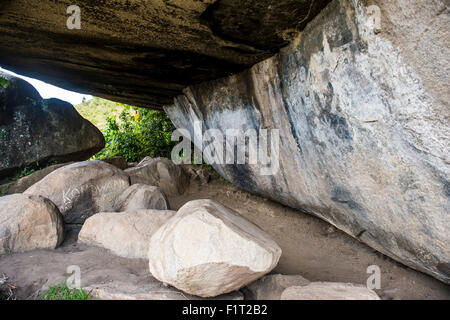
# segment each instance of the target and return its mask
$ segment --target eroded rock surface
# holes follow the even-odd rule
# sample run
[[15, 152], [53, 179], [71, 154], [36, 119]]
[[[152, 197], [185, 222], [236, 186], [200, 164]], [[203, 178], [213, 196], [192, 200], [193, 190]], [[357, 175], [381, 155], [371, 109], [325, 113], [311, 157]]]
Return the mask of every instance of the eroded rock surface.
[[149, 242], [152, 235], [166, 222], [175, 215], [176, 211], [160, 210], [135, 210], [133, 211], [123, 212], [99, 213], [86, 220], [78, 236], [78, 240], [82, 243], [102, 247], [110, 250], [115, 254], [127, 258], [131, 258], [148, 259]]
[[101, 161], [84, 161], [65, 166], [54, 171], [43, 179], [26, 190], [25, 194], [40, 195], [49, 199], [58, 207], [64, 218], [64, 222], [70, 224], [81, 224], [89, 217], [98, 212], [109, 212], [114, 211], [114, 204], [117, 199], [129, 185], [129, 178], [123, 171], [111, 165]]
[[16, 181], [2, 185], [0, 185], [0, 193], [10, 194], [21, 193], [25, 192], [31, 186], [41, 180], [46, 176], [52, 172], [66, 165], [72, 164], [71, 161], [70, 163], [58, 164], [53, 165], [37, 171], [27, 176], [21, 178]]
[[0, 77], [8, 79], [7, 89], [0, 85], [0, 179], [7, 176], [13, 175], [24, 167], [28, 166], [38, 168], [48, 165], [55, 161], [61, 162], [78, 161], [86, 160], [99, 151], [106, 145], [103, 135], [93, 124], [81, 117], [72, 105], [58, 99], [42, 99], [34, 87], [25, 81], [0, 72]]
[[0, 254], [29, 251], [31, 250], [44, 248], [55, 249], [64, 240], [64, 232], [62, 218], [61, 214], [56, 206], [49, 200], [43, 197], [18, 194], [5, 196], [0, 198]]
[[276, 266], [281, 255], [281, 249], [264, 231], [235, 212], [211, 200], [195, 200], [188, 203], [178, 210], [177, 214], [163, 225], [152, 237], [150, 241], [148, 258], [150, 271], [154, 277], [163, 282], [169, 284], [186, 293], [203, 297], [213, 297], [237, 290], [268, 273]]
[[146, 209], [167, 210], [169, 206], [167, 200], [165, 196], [161, 191], [159, 187], [152, 186], [140, 184], [135, 184], [126, 189], [119, 197], [116, 201], [114, 206], [115, 210], [119, 212], [136, 210], [141, 209]]
[[[301, 30], [330, 0], [225, 0], [127, 1], [123, 0], [103, 1], [80, 0], [75, 3], [70, 0], [51, 1], [31, 0], [16, 0], [0, 2], [0, 65], [18, 73], [38, 78], [73, 91], [89, 93], [112, 100], [134, 105], [157, 108], [168, 103], [187, 85], [218, 78], [243, 70], [269, 56], [290, 40], [297, 30]], [[67, 7], [76, 4], [81, 8], [81, 29], [67, 29]]]
[[246, 190], [308, 212], [322, 218], [377, 250], [407, 265], [448, 283], [450, 279], [450, 188], [450, 139], [448, 93], [442, 92], [443, 83], [449, 83], [449, 65], [439, 65], [450, 56], [449, 50], [443, 39], [447, 39], [450, 18], [445, 1], [371, 1], [380, 9], [366, 7], [364, 2], [354, 0], [332, 1], [307, 27], [298, 39], [275, 56], [240, 74], [190, 87], [170, 106], [164, 108], [178, 128], [187, 128], [193, 138], [195, 121], [201, 121], [205, 129], [218, 129], [225, 135], [227, 129], [237, 129], [244, 133], [249, 129], [280, 129], [279, 170], [272, 175], [262, 175], [260, 165], [214, 165], [220, 174], [234, 184]]

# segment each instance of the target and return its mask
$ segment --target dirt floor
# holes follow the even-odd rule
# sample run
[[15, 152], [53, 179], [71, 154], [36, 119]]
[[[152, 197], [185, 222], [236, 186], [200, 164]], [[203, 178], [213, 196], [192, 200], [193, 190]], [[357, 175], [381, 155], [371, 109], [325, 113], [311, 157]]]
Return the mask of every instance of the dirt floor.
[[[194, 181], [184, 195], [169, 199], [171, 209], [176, 210], [188, 201], [196, 199], [212, 199], [235, 210], [271, 235], [283, 249], [283, 254], [274, 273], [299, 274], [312, 281], [327, 281], [365, 284], [368, 277], [367, 266], [378, 265], [382, 272], [381, 287], [377, 292], [383, 299], [450, 299], [450, 287], [431, 277], [406, 267], [377, 252], [319, 219], [245, 192], [228, 183], [215, 179], [204, 186]], [[151, 281], [146, 261], [136, 259], [126, 259], [115, 256], [103, 249], [84, 246], [76, 243], [76, 230], [70, 230], [63, 245], [56, 250], [37, 250], [26, 253], [0, 256], [0, 279], [3, 273], [8, 277], [7, 283], [16, 287], [14, 294], [19, 299], [40, 299], [49, 285], [60, 283], [67, 278], [66, 270], [69, 265], [78, 265], [81, 269], [82, 286], [116, 281], [139, 284]]]

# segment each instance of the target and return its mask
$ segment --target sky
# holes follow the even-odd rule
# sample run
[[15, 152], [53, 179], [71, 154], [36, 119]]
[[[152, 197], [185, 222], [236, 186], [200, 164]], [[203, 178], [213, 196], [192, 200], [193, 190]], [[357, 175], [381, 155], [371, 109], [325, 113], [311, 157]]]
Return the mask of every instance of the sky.
[[46, 83], [42, 81], [27, 77], [19, 75], [7, 70], [3, 69], [0, 66], [0, 71], [13, 75], [19, 78], [23, 79], [33, 85], [44, 99], [53, 98], [57, 98], [68, 102], [74, 105], [80, 104], [84, 97], [87, 101], [92, 98], [92, 96], [78, 93], [66, 90]]

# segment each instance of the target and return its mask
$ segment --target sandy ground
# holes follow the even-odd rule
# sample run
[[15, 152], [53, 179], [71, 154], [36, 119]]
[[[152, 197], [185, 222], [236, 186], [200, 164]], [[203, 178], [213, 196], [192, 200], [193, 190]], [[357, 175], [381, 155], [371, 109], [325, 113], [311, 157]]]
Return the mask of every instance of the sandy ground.
[[[382, 272], [381, 287], [377, 292], [383, 299], [450, 299], [450, 287], [431, 277], [406, 267], [377, 252], [319, 219], [268, 200], [247, 193], [229, 184], [216, 179], [205, 185], [194, 182], [183, 196], [169, 198], [171, 209], [177, 209], [190, 200], [199, 199], [212, 199], [232, 208], [270, 234], [282, 248], [283, 254], [277, 267], [273, 272], [287, 274], [299, 274], [312, 281], [327, 281], [365, 284], [368, 277], [367, 266], [378, 265]], [[81, 267], [82, 286], [115, 281], [140, 284], [150, 282], [146, 261], [135, 259], [126, 259], [115, 256], [103, 249], [84, 246], [76, 243], [76, 230], [70, 230], [62, 246], [56, 250], [38, 250], [20, 254], [4, 255], [0, 257], [0, 275], [6, 274], [9, 283], [17, 287], [14, 293], [18, 299], [38, 299], [50, 284], [59, 284], [68, 277], [66, 270], [69, 265], [77, 265]]]

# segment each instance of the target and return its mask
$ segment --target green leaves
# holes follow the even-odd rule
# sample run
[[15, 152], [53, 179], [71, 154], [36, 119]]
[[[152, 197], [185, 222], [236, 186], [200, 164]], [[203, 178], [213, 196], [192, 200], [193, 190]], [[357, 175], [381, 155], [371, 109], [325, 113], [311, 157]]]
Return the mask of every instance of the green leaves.
[[90, 291], [88, 294], [83, 288], [77, 289], [72, 289], [67, 286], [66, 282], [62, 282], [64, 283], [54, 286], [50, 286], [48, 291], [44, 295], [44, 300], [89, 300], [90, 296]]
[[107, 119], [106, 127], [103, 131], [106, 142], [106, 146], [101, 152], [94, 156], [94, 159], [103, 159], [118, 156], [122, 156], [129, 162], [134, 162], [139, 161], [146, 156], [155, 157], [166, 157], [170, 158], [170, 154], [175, 142], [171, 142], [171, 136], [175, 128], [168, 117], [164, 112], [125, 106], [120, 115], [118, 120], [111, 117]]
[[4, 78], [0, 77], [0, 84], [3, 88], [7, 89], [10, 84], [10, 81]]

